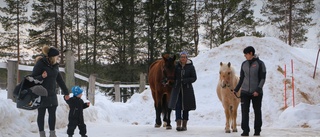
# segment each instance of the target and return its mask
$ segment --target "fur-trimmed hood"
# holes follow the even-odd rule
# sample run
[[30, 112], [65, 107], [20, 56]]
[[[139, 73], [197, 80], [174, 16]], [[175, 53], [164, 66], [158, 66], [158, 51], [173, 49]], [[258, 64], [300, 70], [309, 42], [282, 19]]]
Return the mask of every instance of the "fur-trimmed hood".
[[[46, 64], [50, 65], [51, 64], [57, 64], [56, 60], [52, 60], [54, 59], [50, 57], [52, 57], [59, 54], [59, 52], [56, 48], [47, 46], [48, 45], [43, 46], [42, 50], [42, 54], [41, 54], [37, 56], [36, 55], [35, 62], [36, 64], [39, 60], [43, 60]], [[49, 58], [51, 58], [51, 60], [49, 63]]]
[[43, 46], [42, 50], [42, 54], [46, 56], [47, 58], [48, 56], [48, 55], [50, 48], [50, 47], [46, 45], [44, 46]]

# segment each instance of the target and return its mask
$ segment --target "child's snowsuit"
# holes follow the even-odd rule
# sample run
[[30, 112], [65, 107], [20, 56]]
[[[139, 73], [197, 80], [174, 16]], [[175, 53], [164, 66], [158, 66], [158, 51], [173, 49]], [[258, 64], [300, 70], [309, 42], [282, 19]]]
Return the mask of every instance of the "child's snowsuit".
[[74, 133], [75, 127], [76, 129], [77, 125], [80, 131], [80, 135], [85, 136], [87, 131], [86, 128], [86, 126], [84, 122], [83, 113], [83, 109], [87, 108], [88, 107], [87, 103], [83, 103], [85, 102], [80, 98], [75, 96], [66, 101], [70, 108], [68, 119], [69, 121], [67, 132], [68, 135], [73, 135]]

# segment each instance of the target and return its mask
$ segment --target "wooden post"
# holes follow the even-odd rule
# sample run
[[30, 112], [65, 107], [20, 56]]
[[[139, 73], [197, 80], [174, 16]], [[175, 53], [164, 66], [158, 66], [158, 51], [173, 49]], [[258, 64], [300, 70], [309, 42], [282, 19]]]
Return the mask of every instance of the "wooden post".
[[88, 93], [88, 99], [93, 106], [95, 103], [95, 86], [96, 78], [96, 74], [91, 74], [89, 77], [89, 91], [87, 91]]
[[14, 60], [8, 60], [7, 67], [7, 89], [8, 93], [7, 94], [7, 99], [12, 99], [14, 102], [15, 100], [13, 96], [13, 93], [14, 89], [17, 84], [17, 79], [18, 65], [18, 61]]
[[114, 82], [115, 96], [115, 102], [120, 102], [121, 100], [120, 86], [120, 81], [116, 81]]
[[139, 89], [139, 93], [143, 92], [145, 90], [146, 80], [146, 74], [145, 73], [141, 73], [140, 76]]
[[75, 71], [74, 60], [74, 54], [72, 50], [67, 50], [65, 51], [66, 59], [65, 74], [66, 78], [65, 81], [66, 85], [69, 90], [70, 92], [71, 90], [71, 89], [75, 84], [75, 79], [74, 75]]

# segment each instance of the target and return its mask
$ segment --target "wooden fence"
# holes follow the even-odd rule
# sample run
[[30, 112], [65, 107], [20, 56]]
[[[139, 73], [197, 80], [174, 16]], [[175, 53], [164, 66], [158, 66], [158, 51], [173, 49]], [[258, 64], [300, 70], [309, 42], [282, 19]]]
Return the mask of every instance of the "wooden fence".
[[[75, 78], [88, 82], [89, 86], [88, 85], [87, 96], [88, 99], [94, 106], [95, 102], [95, 94], [96, 89], [99, 89], [95, 86], [98, 86], [100, 88], [104, 88], [108, 90], [107, 95], [112, 96], [115, 102], [126, 102], [128, 98], [129, 98], [136, 92], [141, 92], [145, 90], [146, 86], [146, 74], [144, 73], [140, 74], [140, 79], [139, 83], [137, 83], [125, 84], [124, 82], [116, 81], [112, 83], [100, 83], [96, 81], [96, 74], [91, 74], [88, 78], [82, 75], [75, 73], [74, 69], [74, 60], [72, 59], [68, 59], [70, 60], [66, 60], [66, 68], [59, 68], [60, 72], [64, 72], [66, 76], [66, 80], [65, 81], [67, 86], [71, 91], [71, 87], [75, 85]], [[7, 88], [8, 94], [7, 98], [12, 100], [15, 101], [13, 97], [13, 91], [15, 87], [18, 83], [18, 77], [17, 75], [19, 70], [28, 71], [32, 71], [33, 67], [34, 66], [19, 65], [17, 61], [15, 60], [7, 60], [7, 63], [1, 63], [0, 61], [0, 68], [6, 68], [7, 70]], [[73, 57], [73, 53], [66, 53], [66, 55]], [[70, 51], [65, 51], [68, 52], [72, 52]]]

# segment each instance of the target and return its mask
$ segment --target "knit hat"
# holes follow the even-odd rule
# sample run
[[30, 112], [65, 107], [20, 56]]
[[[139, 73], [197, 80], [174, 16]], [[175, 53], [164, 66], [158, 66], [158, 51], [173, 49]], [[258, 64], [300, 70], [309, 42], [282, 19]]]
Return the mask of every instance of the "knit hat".
[[73, 89], [72, 90], [73, 96], [78, 96], [80, 93], [81, 95], [83, 91], [79, 86], [75, 86], [71, 88]]
[[186, 55], [187, 58], [188, 54], [186, 51], [182, 51], [182, 53], [181, 51], [179, 55], [181, 56], [182, 55]]
[[59, 51], [54, 47], [50, 47], [48, 53], [48, 57], [53, 57], [59, 55]]
[[254, 56], [255, 52], [255, 49], [251, 46], [249, 46], [247, 47], [243, 50], [244, 55], [245, 54], [252, 52]]

